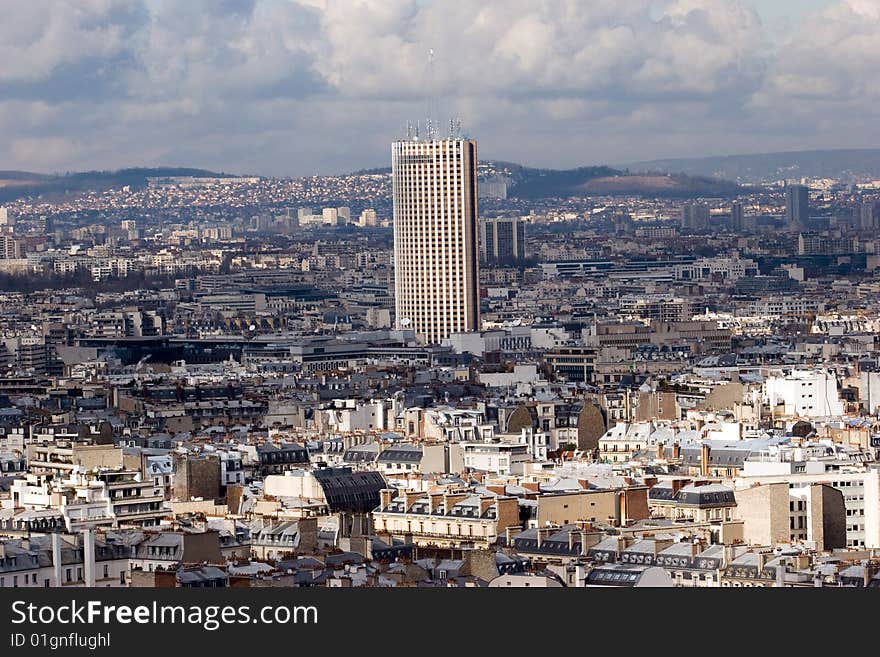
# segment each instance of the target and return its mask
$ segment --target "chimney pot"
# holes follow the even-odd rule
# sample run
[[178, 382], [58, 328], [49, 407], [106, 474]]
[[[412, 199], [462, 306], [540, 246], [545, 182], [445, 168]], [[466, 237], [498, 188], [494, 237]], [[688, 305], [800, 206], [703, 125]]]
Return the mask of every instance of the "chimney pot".
[[706, 442], [701, 445], [701, 473], [700, 471], [701, 476], [709, 476], [709, 467], [710, 447]]

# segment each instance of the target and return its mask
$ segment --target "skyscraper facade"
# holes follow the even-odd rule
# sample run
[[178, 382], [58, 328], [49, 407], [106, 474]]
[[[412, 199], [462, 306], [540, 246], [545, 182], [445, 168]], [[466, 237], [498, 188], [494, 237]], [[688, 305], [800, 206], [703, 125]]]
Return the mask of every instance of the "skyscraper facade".
[[742, 232], [744, 229], [744, 209], [742, 203], [736, 203], [732, 204], [731, 215], [731, 229], [736, 232]]
[[709, 226], [710, 211], [708, 205], [697, 203], [684, 204], [681, 209], [680, 224], [681, 228], [687, 230], [706, 230]]
[[786, 185], [786, 226], [791, 230], [803, 230], [807, 225], [810, 211], [809, 206], [809, 187], [802, 185]]
[[481, 258], [484, 262], [503, 263], [510, 263], [525, 259], [525, 224], [518, 217], [498, 217], [484, 220], [480, 222], [480, 250]]
[[394, 142], [392, 149], [396, 320], [398, 328], [414, 330], [418, 339], [425, 344], [437, 344], [453, 333], [472, 331], [480, 329], [477, 203], [477, 154], [476, 141], [458, 138], [423, 140], [417, 138]]
[[872, 230], [878, 228], [878, 216], [873, 199], [867, 200], [863, 200], [860, 204], [856, 206], [857, 212], [857, 219], [856, 226], [862, 230]]

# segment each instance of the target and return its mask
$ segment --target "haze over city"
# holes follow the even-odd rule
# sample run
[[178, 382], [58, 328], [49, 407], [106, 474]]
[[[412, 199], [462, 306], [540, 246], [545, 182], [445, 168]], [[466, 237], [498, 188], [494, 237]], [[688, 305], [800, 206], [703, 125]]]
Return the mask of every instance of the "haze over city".
[[[387, 164], [388, 142], [402, 135], [405, 122], [425, 116], [428, 96], [434, 95], [439, 116], [462, 118], [467, 134], [479, 137], [483, 156], [537, 166], [560, 168], [671, 157], [826, 148], [877, 146], [880, 52], [880, 7], [873, 0], [616, 0], [531, 2], [527, 0], [451, 1], [236, 0], [177, 2], [158, 0], [39, 0], [22, 4], [0, 21], [0, 169], [51, 172], [161, 165], [191, 166], [249, 174], [288, 176], [343, 172]], [[434, 74], [428, 72], [427, 51], [435, 49]]]

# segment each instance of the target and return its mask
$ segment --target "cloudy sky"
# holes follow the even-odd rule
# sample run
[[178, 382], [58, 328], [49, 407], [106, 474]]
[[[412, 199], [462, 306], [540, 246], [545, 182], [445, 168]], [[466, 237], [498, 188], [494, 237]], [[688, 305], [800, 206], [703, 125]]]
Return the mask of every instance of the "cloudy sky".
[[[880, 147], [880, 0], [3, 0], [4, 19], [0, 24], [0, 169], [60, 171], [162, 164], [271, 175], [343, 172], [388, 163], [390, 141], [402, 134], [405, 121], [425, 116], [431, 88], [440, 117], [459, 116], [468, 134], [478, 139], [481, 157], [560, 167], [667, 157], [839, 147]], [[429, 48], [436, 50], [432, 75], [427, 62]]]

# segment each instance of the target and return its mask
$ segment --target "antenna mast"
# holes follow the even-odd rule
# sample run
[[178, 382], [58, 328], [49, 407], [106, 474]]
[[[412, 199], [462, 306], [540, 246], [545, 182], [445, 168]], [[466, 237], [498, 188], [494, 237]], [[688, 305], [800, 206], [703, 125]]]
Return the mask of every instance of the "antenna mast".
[[428, 49], [428, 69], [427, 73], [428, 95], [428, 113], [426, 125], [426, 139], [430, 141], [436, 139], [437, 135], [437, 127], [435, 119], [436, 105], [435, 70], [435, 52], [433, 48]]

